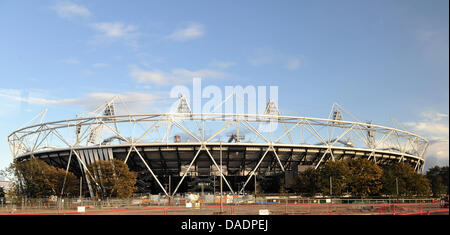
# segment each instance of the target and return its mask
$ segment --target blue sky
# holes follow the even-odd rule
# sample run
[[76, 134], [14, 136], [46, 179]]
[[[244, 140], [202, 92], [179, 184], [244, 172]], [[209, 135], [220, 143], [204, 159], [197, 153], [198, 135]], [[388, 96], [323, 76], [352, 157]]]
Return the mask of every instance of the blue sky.
[[0, 100], [0, 151], [0, 168], [6, 167], [12, 160], [6, 137], [48, 107], [47, 121], [73, 118], [77, 114], [91, 109], [116, 94], [124, 96], [129, 100], [138, 100], [150, 111], [160, 111], [171, 88], [176, 85], [192, 85], [191, 76], [201, 76], [203, 85], [230, 86], [279, 86], [278, 102], [282, 113], [289, 115], [327, 117], [333, 102], [337, 102], [361, 120], [369, 120], [382, 125], [394, 126], [390, 117], [394, 117], [405, 127], [432, 140], [427, 159], [430, 164], [448, 165], [449, 47], [449, 4], [447, 0], [331, 1], [104, 1], [97, 0], [83, 1], [12, 1], [2, 0], [0, 4]]

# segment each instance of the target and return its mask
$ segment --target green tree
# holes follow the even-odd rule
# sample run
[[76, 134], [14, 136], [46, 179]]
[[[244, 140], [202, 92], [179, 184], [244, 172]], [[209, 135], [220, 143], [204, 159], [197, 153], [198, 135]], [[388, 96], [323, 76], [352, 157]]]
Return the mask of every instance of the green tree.
[[417, 173], [416, 173], [413, 178], [413, 182], [411, 184], [411, 191], [417, 196], [430, 196], [431, 192], [430, 193], [431, 185], [431, 184], [428, 178], [424, 175]]
[[393, 195], [397, 195], [398, 190], [398, 196], [404, 197], [408, 197], [420, 195], [425, 196], [429, 194], [430, 190], [430, 183], [428, 179], [424, 176], [416, 172], [413, 167], [405, 163], [401, 162], [392, 165], [385, 169], [383, 176], [383, 193]]
[[431, 190], [433, 194], [434, 197], [439, 197], [443, 195], [444, 194], [448, 194], [448, 172], [449, 174], [448, 166], [444, 167], [434, 166], [436, 167], [431, 168], [427, 171], [426, 176], [430, 182], [431, 184]]
[[101, 198], [112, 197], [124, 198], [131, 197], [137, 189], [136, 184], [137, 174], [129, 170], [128, 166], [123, 162], [119, 160], [115, 159], [111, 161], [97, 161], [88, 165], [88, 169], [91, 173], [93, 178], [91, 183], [95, 185], [93, 188], [94, 192]]
[[447, 197], [449, 194], [449, 166], [443, 166], [445, 167], [441, 167], [441, 171], [440, 176], [441, 174], [442, 181], [446, 189]]
[[372, 161], [365, 159], [353, 159], [347, 161], [351, 174], [349, 185], [353, 194], [356, 196], [364, 197], [378, 195], [378, 194], [382, 188], [382, 180], [383, 170]]
[[351, 172], [347, 161], [328, 161], [320, 168], [321, 188], [322, 192], [326, 195], [341, 196], [346, 190], [350, 182]]

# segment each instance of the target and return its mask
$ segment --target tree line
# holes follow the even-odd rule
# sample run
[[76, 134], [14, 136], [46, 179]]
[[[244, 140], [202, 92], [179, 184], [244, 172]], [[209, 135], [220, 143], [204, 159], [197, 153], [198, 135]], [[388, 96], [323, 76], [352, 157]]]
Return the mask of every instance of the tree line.
[[[61, 168], [57, 168], [48, 164], [45, 161], [34, 158], [25, 161], [12, 163], [7, 169], [3, 170], [3, 175], [9, 175], [12, 181], [12, 188], [8, 194], [16, 197], [43, 198], [52, 196], [65, 197], [76, 197], [80, 195], [80, 187], [82, 187], [82, 179], [71, 172]], [[127, 165], [119, 160], [115, 159], [111, 161], [97, 161], [88, 165], [87, 168], [89, 173], [85, 176], [90, 182], [92, 190], [96, 198], [130, 198], [137, 189], [136, 184], [137, 173], [130, 171]]]
[[[346, 195], [357, 197], [391, 196], [406, 197], [441, 197], [449, 194], [448, 180], [449, 170], [448, 166], [442, 167], [436, 166], [430, 169], [424, 174], [417, 173], [410, 165], [401, 162], [382, 168], [373, 162], [366, 159], [350, 159], [352, 160], [330, 161], [323, 163], [319, 169], [310, 168], [297, 174], [293, 186], [287, 188], [283, 181], [283, 177], [267, 177], [259, 180], [255, 188], [258, 194], [265, 193], [292, 193], [311, 197], [319, 195], [338, 197]], [[13, 188], [9, 193], [18, 197], [39, 198], [52, 196], [75, 197], [80, 195], [80, 178], [71, 172], [61, 168], [57, 168], [48, 164], [42, 160], [31, 158], [26, 161], [13, 163], [6, 169], [2, 171], [2, 175], [12, 175]], [[87, 166], [89, 173], [85, 175], [90, 182], [92, 192], [99, 198], [129, 198], [137, 191], [136, 183], [137, 173], [130, 171], [127, 165], [122, 161], [115, 159], [111, 161], [97, 161]], [[0, 190], [0, 196], [5, 194]]]
[[437, 166], [428, 170], [425, 174], [421, 174], [416, 171], [408, 164], [401, 162], [382, 168], [373, 162], [366, 159], [350, 159], [352, 160], [333, 161], [329, 161], [324, 164], [318, 169], [311, 168], [299, 173], [295, 180], [295, 184], [287, 190], [283, 184], [280, 185], [280, 191], [286, 191], [307, 196], [313, 196], [320, 194], [327, 196], [338, 196], [350, 195], [356, 197], [392, 196], [405, 197], [440, 197], [449, 193], [448, 182], [448, 166], [442, 168]]

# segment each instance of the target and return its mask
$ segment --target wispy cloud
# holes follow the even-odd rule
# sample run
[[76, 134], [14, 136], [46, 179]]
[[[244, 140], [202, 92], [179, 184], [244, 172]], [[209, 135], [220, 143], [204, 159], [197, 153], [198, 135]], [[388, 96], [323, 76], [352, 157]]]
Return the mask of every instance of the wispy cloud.
[[289, 70], [295, 70], [299, 68], [301, 64], [300, 59], [296, 58], [291, 58], [293, 59], [288, 60], [285, 65], [285, 68]]
[[103, 63], [96, 63], [91, 66], [95, 68], [101, 68], [110, 66], [108, 65], [110, 64]]
[[53, 11], [54, 9], [58, 15], [63, 18], [70, 18], [75, 16], [88, 17], [92, 14], [91, 13], [86, 7], [69, 2], [59, 2], [52, 7]]
[[427, 120], [431, 121], [436, 122], [442, 121], [449, 118], [449, 115], [444, 113], [436, 112], [428, 111], [430, 112], [422, 112], [421, 115], [423, 117]]
[[96, 45], [107, 44], [119, 41], [124, 43], [126, 45], [136, 49], [139, 47], [138, 39], [140, 35], [138, 31], [138, 27], [134, 25], [130, 24], [126, 24], [121, 22], [96, 22], [98, 23], [93, 23], [89, 25], [92, 29], [94, 29], [97, 33], [89, 43]]
[[39, 105], [49, 105], [68, 104], [73, 103], [77, 100], [75, 99], [52, 99], [44, 98], [45, 94], [42, 92], [38, 91], [26, 92], [26, 95], [23, 95], [23, 91], [22, 90], [10, 89], [0, 89], [0, 97], [6, 98], [10, 100], [28, 103], [28, 104]]
[[[139, 33], [136, 26], [132, 24], [127, 24], [120, 22], [94, 22], [87, 25], [98, 33], [88, 42], [94, 44], [99, 44], [107, 42], [112, 42], [121, 39], [125, 42], [125, 44], [134, 48], [139, 47], [137, 40], [136, 40]], [[60, 17], [67, 18], [72, 18], [75, 16], [80, 16], [86, 18], [91, 16], [91, 12], [84, 6], [75, 4], [71, 2], [59, 2], [52, 7]]]
[[211, 62], [211, 64], [212, 66], [217, 67], [223, 69], [228, 68], [235, 65], [237, 64], [235, 62], [227, 61], [219, 61], [215, 59]]
[[249, 60], [250, 64], [254, 66], [261, 66], [270, 63], [274, 61], [274, 57], [273, 55], [257, 53], [258, 54], [250, 59]]
[[46, 92], [37, 90], [33, 90], [29, 92], [24, 92], [23, 90], [13, 89], [0, 89], [0, 100], [7, 101], [2, 103], [13, 105], [8, 110], [21, 107], [21, 103], [26, 103], [30, 105], [43, 106], [71, 106], [69, 107], [77, 106], [81, 107], [84, 111], [89, 112], [94, 110], [99, 106], [112, 99], [113, 97], [117, 96], [121, 99], [116, 104], [121, 106], [118, 110], [118, 114], [140, 113], [157, 110], [162, 108], [154, 105], [155, 100], [160, 99], [160, 95], [153, 93], [127, 92], [118, 93], [98, 92], [90, 93], [80, 97], [72, 98], [65, 98], [61, 99], [55, 98], [48, 98], [49, 94]]
[[152, 83], [158, 85], [169, 85], [182, 84], [190, 82], [193, 78], [197, 77], [204, 78], [222, 78], [226, 76], [226, 74], [222, 72], [217, 70], [207, 69], [194, 70], [182, 69], [174, 69], [169, 72], [165, 72], [160, 70], [143, 70], [137, 67], [133, 67], [131, 73], [130, 71], [130, 76], [135, 79], [140, 83]]
[[441, 138], [446, 137], [448, 140], [449, 133], [448, 114], [438, 112], [430, 111], [428, 112], [422, 112], [421, 114], [422, 120], [414, 122], [406, 122], [405, 125], [408, 126], [418, 132], [430, 137], [439, 137]]
[[440, 159], [448, 159], [449, 155], [449, 119], [448, 114], [432, 111], [421, 113], [421, 120], [414, 122], [409, 122], [403, 123], [407, 126], [419, 134], [429, 139], [430, 145], [428, 151], [428, 156], [436, 157]]
[[129, 36], [132, 33], [136, 32], [137, 27], [133, 25], [129, 24], [128, 25], [120, 22], [102, 22], [100, 23], [95, 23], [91, 24], [91, 27], [95, 30], [100, 33], [101, 36], [109, 38], [121, 38]]
[[259, 48], [249, 57], [248, 62], [253, 66], [260, 66], [274, 64], [272, 65], [277, 65], [286, 69], [291, 70], [295, 70], [299, 69], [305, 60], [305, 56], [298, 56], [281, 53], [274, 50], [270, 48]]
[[170, 39], [178, 41], [184, 41], [188, 40], [202, 37], [205, 33], [204, 25], [199, 23], [189, 23], [187, 26], [181, 29], [176, 30], [170, 35], [169, 36]]
[[79, 60], [73, 57], [71, 57], [67, 58], [60, 61], [67, 64], [79, 64], [80, 62]]
[[449, 51], [449, 33], [448, 28], [435, 28], [431, 29], [429, 28], [423, 29], [425, 28], [421, 28], [416, 31], [416, 37], [422, 49], [423, 53], [425, 59], [429, 61], [431, 65], [438, 66], [442, 69], [447, 71], [448, 75]]
[[120, 115], [124, 114], [137, 113], [142, 113], [151, 112], [155, 110], [161, 108], [156, 106], [155, 101], [161, 98], [157, 94], [153, 93], [129, 92], [117, 93], [99, 92], [87, 94], [85, 97], [81, 97], [77, 99], [77, 104], [83, 106], [84, 110], [92, 111], [96, 109], [100, 105], [101, 105], [115, 97], [120, 97], [115, 103], [116, 107], [116, 114]]

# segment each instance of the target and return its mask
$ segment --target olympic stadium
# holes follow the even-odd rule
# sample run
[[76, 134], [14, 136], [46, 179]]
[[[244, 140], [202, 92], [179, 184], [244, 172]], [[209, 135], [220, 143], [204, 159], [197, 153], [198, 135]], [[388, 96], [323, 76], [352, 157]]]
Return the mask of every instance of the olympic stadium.
[[161, 193], [170, 196], [180, 193], [198, 190], [212, 191], [216, 189], [221, 178], [224, 190], [233, 193], [253, 192], [253, 178], [280, 176], [289, 179], [308, 168], [318, 168], [327, 161], [337, 161], [345, 159], [362, 158], [370, 160], [381, 166], [386, 166], [398, 162], [404, 162], [411, 165], [418, 172], [423, 171], [426, 151], [429, 143], [425, 138], [405, 130], [377, 125], [370, 122], [360, 122], [338, 104], [333, 104], [328, 118], [285, 116], [280, 113], [275, 103], [269, 99], [264, 114], [206, 113], [193, 113], [186, 98], [182, 96], [177, 101], [176, 110], [168, 113], [134, 114], [130, 113], [118, 115], [116, 97], [107, 102], [88, 115], [83, 115], [73, 119], [39, 123], [46, 111], [37, 116], [31, 125], [17, 130], [7, 136], [14, 161], [25, 161], [33, 157], [43, 160], [53, 166], [65, 169], [82, 178], [84, 187], [91, 188], [93, 177], [87, 166], [94, 161], [118, 159], [125, 162], [131, 170], [138, 173], [137, 184], [139, 192]]

